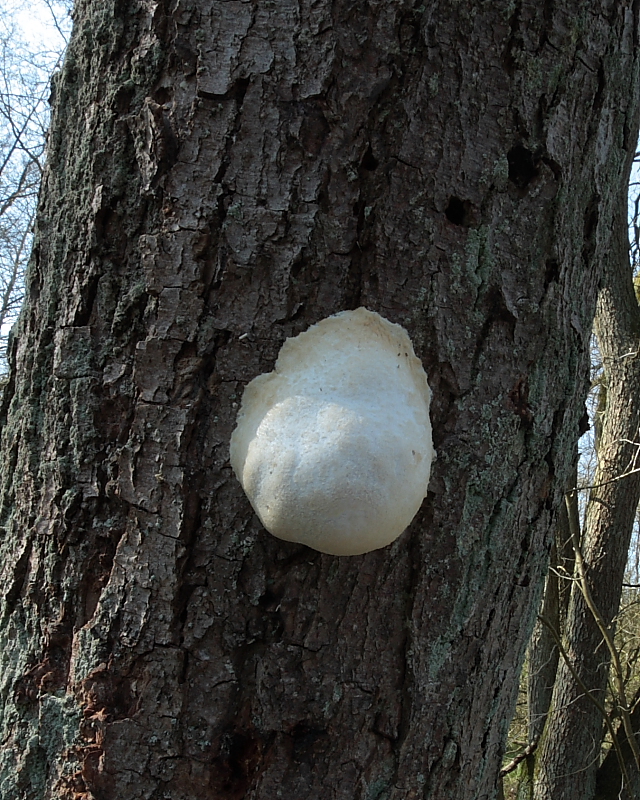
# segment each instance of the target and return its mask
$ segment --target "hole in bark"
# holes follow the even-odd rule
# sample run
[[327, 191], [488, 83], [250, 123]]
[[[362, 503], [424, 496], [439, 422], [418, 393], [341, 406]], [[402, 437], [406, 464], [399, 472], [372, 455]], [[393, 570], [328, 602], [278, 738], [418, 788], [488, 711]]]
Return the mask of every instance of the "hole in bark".
[[367, 150], [362, 159], [361, 164], [362, 168], [368, 171], [373, 171], [377, 168], [379, 163], [373, 154], [372, 149], [370, 144]]
[[450, 199], [447, 207], [445, 211], [445, 215], [449, 221], [456, 225], [462, 225], [464, 218], [464, 206], [462, 201], [458, 198], [453, 196]]
[[549, 285], [552, 282], [557, 282], [559, 278], [559, 264], [557, 260], [553, 259], [546, 260], [545, 269], [545, 287]]
[[533, 153], [522, 145], [517, 145], [508, 152], [507, 156], [509, 168], [509, 180], [518, 188], [523, 189], [537, 176], [538, 172], [534, 162]]
[[455, 196], [451, 196], [445, 210], [445, 214], [447, 218], [452, 224], [467, 227], [472, 226], [475, 221], [474, 210], [472, 204], [467, 200], [462, 200]]
[[304, 266], [304, 260], [302, 255], [298, 255], [295, 259], [290, 268], [290, 278], [294, 279], [298, 278]]
[[172, 98], [172, 94], [171, 90], [167, 87], [158, 87], [153, 94], [153, 98], [158, 105], [163, 105], [169, 102]]

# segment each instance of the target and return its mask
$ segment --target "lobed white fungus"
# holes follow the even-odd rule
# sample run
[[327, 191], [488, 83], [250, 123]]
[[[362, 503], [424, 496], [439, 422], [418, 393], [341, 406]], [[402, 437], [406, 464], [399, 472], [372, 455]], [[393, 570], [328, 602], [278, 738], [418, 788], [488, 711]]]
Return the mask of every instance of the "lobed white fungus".
[[429, 415], [430, 393], [426, 376], [405, 329], [361, 307], [326, 318], [295, 338], [288, 339], [281, 349], [273, 372], [258, 376], [247, 385], [230, 446], [232, 466], [263, 526], [278, 538], [301, 543], [322, 552], [337, 555], [355, 555], [381, 548], [395, 540], [411, 522], [425, 497], [434, 453]]

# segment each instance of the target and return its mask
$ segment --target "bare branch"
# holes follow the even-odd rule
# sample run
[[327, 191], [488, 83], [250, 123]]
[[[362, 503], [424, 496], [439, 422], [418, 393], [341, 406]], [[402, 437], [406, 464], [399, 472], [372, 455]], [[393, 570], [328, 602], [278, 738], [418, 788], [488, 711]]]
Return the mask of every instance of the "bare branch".
[[534, 741], [527, 745], [528, 746], [510, 762], [500, 770], [499, 777], [502, 778], [512, 772], [528, 757], [534, 753], [538, 745], [538, 741]]

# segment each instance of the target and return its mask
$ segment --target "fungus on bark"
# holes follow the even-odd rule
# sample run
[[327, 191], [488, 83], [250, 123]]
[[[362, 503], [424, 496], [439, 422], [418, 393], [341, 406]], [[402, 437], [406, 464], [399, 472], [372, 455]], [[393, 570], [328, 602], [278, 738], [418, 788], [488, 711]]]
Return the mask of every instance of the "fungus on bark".
[[262, 523], [275, 537], [304, 544], [319, 551], [335, 555], [355, 555], [381, 548], [395, 540], [408, 527], [426, 495], [433, 453], [429, 414], [430, 392], [423, 368], [405, 329], [363, 308], [330, 316], [283, 344], [273, 372], [258, 376], [246, 386], [230, 447], [232, 467]]

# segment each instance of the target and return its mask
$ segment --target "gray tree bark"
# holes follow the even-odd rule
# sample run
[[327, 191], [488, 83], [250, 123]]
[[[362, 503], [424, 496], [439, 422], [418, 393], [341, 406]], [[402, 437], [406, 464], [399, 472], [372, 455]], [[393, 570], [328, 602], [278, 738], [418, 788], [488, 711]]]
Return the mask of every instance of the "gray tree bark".
[[[569, 578], [573, 575], [574, 559], [567, 508], [564, 503], [558, 510], [557, 523], [539, 616], [533, 630], [528, 650], [527, 701], [528, 723], [528, 746], [531, 750], [519, 767], [517, 794], [518, 800], [532, 800], [536, 778], [536, 750], [545, 727], [547, 716], [551, 706], [560, 655], [553, 631], [561, 632], [565, 629], [571, 586]], [[579, 528], [578, 507], [572, 508], [576, 515], [575, 523]], [[570, 483], [575, 486], [575, 472]]]
[[[3, 797], [233, 799], [493, 798], [524, 650], [539, 603], [556, 508], [570, 474], [588, 375], [588, 345], [603, 257], [611, 246], [612, 215], [637, 137], [638, 3], [571, 0], [556, 4], [532, 2], [296, 2], [79, 0], [70, 52], [56, 84], [54, 119], [25, 307], [13, 345], [11, 379], [4, 398], [1, 465], [2, 575], [0, 784]], [[256, 374], [270, 370], [283, 340], [333, 312], [364, 305], [407, 327], [429, 376], [437, 460], [424, 506], [409, 530], [387, 549], [354, 558], [336, 558], [273, 539], [260, 527], [229, 468], [228, 444], [243, 387]]]

